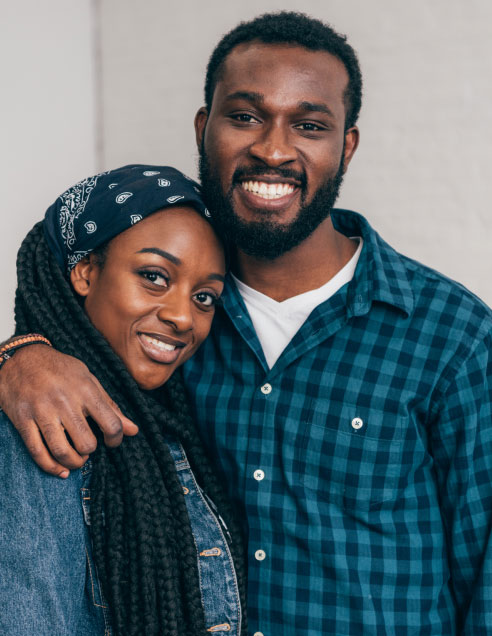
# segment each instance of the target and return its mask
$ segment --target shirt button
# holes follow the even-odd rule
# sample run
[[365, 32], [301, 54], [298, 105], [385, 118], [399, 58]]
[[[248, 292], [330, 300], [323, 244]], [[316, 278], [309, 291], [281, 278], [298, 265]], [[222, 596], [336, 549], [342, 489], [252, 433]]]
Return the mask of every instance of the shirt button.
[[266, 395], [270, 394], [272, 390], [272, 387], [268, 382], [261, 387], [261, 392]]
[[259, 561], [263, 561], [266, 557], [266, 553], [262, 550], [260, 549], [255, 552], [255, 558]]
[[363, 421], [361, 418], [357, 417], [353, 418], [351, 423], [352, 427], [356, 430], [359, 430], [363, 425]]
[[260, 481], [264, 479], [265, 475], [264, 471], [260, 469], [254, 471], [254, 476], [255, 480]]

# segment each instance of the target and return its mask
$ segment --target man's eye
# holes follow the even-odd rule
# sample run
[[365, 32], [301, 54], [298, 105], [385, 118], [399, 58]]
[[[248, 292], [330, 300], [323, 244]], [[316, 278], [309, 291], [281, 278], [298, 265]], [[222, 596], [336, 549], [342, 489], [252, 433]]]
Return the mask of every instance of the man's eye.
[[139, 273], [144, 279], [149, 281], [156, 285], [161, 286], [168, 286], [168, 280], [161, 272], [147, 271], [143, 271]]
[[252, 123], [257, 121], [253, 116], [247, 113], [239, 113], [231, 116], [231, 118], [235, 121], [241, 122], [244, 123]]
[[211, 294], [206, 292], [198, 292], [194, 297], [196, 301], [206, 307], [210, 307], [214, 306], [217, 302], [218, 298]]
[[309, 122], [305, 122], [300, 124], [299, 125], [298, 123], [297, 128], [305, 131], [320, 131], [324, 129], [320, 126], [316, 124]]

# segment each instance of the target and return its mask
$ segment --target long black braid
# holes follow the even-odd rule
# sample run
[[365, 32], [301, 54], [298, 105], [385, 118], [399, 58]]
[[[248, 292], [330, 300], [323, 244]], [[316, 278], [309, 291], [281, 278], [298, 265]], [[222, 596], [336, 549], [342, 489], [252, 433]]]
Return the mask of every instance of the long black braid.
[[[183, 445], [197, 480], [217, 507], [230, 532], [230, 549], [234, 558], [243, 610], [245, 606], [245, 570], [241, 533], [226, 497], [210, 467], [191, 416], [180, 374], [176, 372], [160, 391], [159, 399], [152, 393], [140, 390], [122, 362], [99, 332], [93, 327], [45, 242], [42, 223], [38, 223], [24, 239], [17, 258], [18, 285], [15, 305], [16, 333], [36, 332], [45, 335], [59, 351], [82, 360], [126, 415], [140, 426], [138, 436], [127, 438], [118, 449], [107, 448], [101, 440], [94, 455], [91, 483], [91, 530], [94, 557], [105, 595], [111, 608], [114, 632], [118, 635], [136, 635], [195, 636], [206, 633], [198, 576], [197, 554], [188, 516], [183, 491], [177, 476], [174, 462], [165, 441], [165, 435], [174, 437]], [[246, 634], [246, 621], [243, 620], [242, 634]]]

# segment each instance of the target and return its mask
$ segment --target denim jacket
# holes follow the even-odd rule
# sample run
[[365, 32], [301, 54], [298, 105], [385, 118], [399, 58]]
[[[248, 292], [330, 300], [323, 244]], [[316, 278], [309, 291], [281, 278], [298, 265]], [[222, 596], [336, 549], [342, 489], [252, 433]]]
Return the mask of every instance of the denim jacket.
[[[89, 530], [90, 479], [91, 461], [64, 480], [45, 474], [32, 461], [21, 439], [6, 416], [0, 411], [0, 635], [5, 636], [112, 636], [110, 612], [103, 598], [92, 558]], [[213, 506], [198, 487], [181, 445], [169, 440], [169, 444], [183, 488], [196, 545], [201, 589], [207, 630], [212, 633], [240, 636], [241, 612], [235, 571], [221, 522], [212, 510]]]

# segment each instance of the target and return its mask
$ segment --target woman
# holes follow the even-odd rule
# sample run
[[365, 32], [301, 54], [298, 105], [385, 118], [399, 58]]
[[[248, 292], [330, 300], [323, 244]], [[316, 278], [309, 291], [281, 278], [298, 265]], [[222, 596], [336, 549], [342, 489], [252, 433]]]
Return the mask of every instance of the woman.
[[44, 222], [36, 225], [23, 242], [18, 257], [18, 286], [15, 309], [17, 333], [35, 332], [44, 336], [58, 349], [85, 362], [126, 415], [139, 425], [139, 433], [114, 450], [100, 443], [91, 461], [64, 481], [45, 475], [34, 465], [6, 417], [0, 422], [1, 464], [0, 566], [2, 571], [0, 632], [5, 636], [12, 634], [131, 634], [196, 635], [202, 633], [245, 633], [244, 608], [244, 575], [240, 533], [225, 496], [209, 466], [191, 418], [182, 384], [175, 370], [194, 353], [208, 333], [225, 274], [224, 253], [199, 194], [199, 186], [170, 167], [133, 165], [88, 178], [68, 190], [48, 209]]

